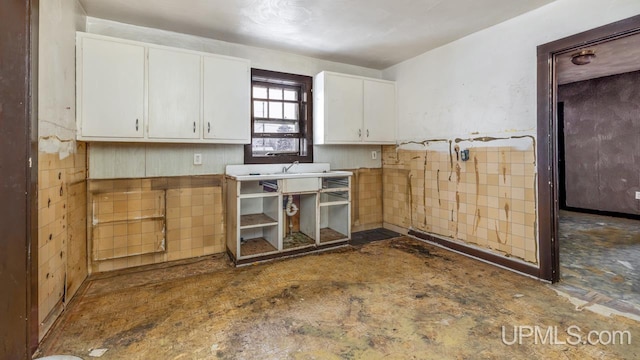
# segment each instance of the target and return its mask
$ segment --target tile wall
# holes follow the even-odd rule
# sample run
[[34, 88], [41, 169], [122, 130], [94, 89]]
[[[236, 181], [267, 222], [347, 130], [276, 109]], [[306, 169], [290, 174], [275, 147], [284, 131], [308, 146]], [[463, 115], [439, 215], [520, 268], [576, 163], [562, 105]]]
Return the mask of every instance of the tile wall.
[[460, 146], [452, 141], [448, 143], [449, 151], [429, 149], [412, 150], [388, 146], [383, 147], [384, 224], [406, 229], [412, 229], [456, 240], [534, 264], [538, 264], [536, 225], [536, 179], [535, 150], [531, 139], [517, 139], [518, 146], [492, 146], [491, 141], [482, 142], [483, 146], [470, 147], [470, 158], [467, 162], [460, 159]]
[[69, 301], [87, 276], [86, 237], [86, 145], [78, 142], [75, 153], [61, 160], [58, 154], [39, 153], [38, 178], [38, 291], [40, 338], [44, 335], [62, 310], [65, 303]]
[[101, 272], [219, 253], [225, 251], [224, 233], [224, 219], [222, 197], [222, 176], [213, 176], [180, 177], [110, 180], [89, 180], [89, 187], [92, 225], [90, 233], [89, 250], [91, 257], [91, 272]]
[[348, 170], [353, 172], [352, 183], [352, 232], [367, 230], [382, 227], [383, 219], [382, 208], [383, 204], [382, 189], [382, 168], [364, 168], [362, 169]]
[[[91, 272], [101, 272], [226, 252], [222, 182], [222, 175], [201, 176], [106, 180], [89, 180], [90, 222], [90, 235], [89, 248]], [[382, 227], [382, 169], [358, 169], [353, 171], [352, 232]]]

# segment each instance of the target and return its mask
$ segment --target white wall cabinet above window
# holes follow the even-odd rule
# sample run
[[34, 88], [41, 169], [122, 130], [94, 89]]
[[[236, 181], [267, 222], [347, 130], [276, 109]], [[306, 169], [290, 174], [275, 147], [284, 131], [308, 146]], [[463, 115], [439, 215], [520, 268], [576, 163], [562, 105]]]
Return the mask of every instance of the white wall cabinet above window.
[[77, 36], [77, 114], [78, 140], [87, 141], [165, 142], [214, 143], [250, 144], [250, 64], [248, 60], [107, 37], [79, 32]]
[[396, 95], [395, 82], [336, 73], [324, 71], [314, 77], [314, 144], [395, 144], [396, 116]]

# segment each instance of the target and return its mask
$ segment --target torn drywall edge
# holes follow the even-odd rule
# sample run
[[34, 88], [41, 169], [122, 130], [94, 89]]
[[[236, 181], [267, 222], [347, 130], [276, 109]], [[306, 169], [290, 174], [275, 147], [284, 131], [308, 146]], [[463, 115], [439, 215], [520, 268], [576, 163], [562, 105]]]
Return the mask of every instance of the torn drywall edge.
[[398, 150], [414, 150], [423, 151], [426, 149], [434, 151], [438, 151], [449, 152], [451, 144], [457, 145], [462, 149], [468, 149], [486, 147], [510, 147], [519, 150], [535, 150], [535, 130], [517, 131], [514, 130], [495, 134], [481, 134], [475, 133], [462, 137], [451, 138], [435, 137], [431, 139], [427, 139], [399, 141], [395, 148]]
[[47, 137], [41, 137], [38, 144], [39, 152], [51, 154], [59, 154], [59, 157], [61, 160], [76, 152], [76, 140], [62, 140], [55, 136], [49, 136]]
[[[76, 137], [76, 122], [75, 117], [60, 119], [56, 121], [52, 121], [47, 119], [42, 118], [42, 112], [38, 122], [38, 133], [41, 138], [56, 137], [62, 141], [67, 140], [74, 140]], [[71, 112], [70, 106], [67, 111]]]

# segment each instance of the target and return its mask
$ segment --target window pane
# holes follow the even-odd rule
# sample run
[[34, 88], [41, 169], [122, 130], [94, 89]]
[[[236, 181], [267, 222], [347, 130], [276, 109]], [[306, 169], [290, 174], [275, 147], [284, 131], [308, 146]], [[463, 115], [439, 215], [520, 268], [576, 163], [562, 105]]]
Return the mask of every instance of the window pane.
[[267, 102], [265, 101], [255, 101], [253, 102], [254, 106], [254, 117], [263, 118], [267, 117], [266, 108], [267, 110]]
[[253, 89], [253, 97], [256, 98], [261, 98], [266, 99], [267, 97], [267, 88], [265, 87], [254, 86]]
[[297, 122], [274, 122], [270, 121], [268, 122], [264, 122], [256, 120], [254, 123], [254, 133], [299, 133], [299, 127]]
[[297, 153], [299, 149], [299, 143], [298, 139], [292, 138], [253, 138], [252, 141], [252, 152], [254, 156], [269, 156], [281, 153]]
[[313, 143], [308, 132], [312, 127], [311, 104], [306, 103], [307, 97], [310, 102], [310, 97], [313, 77], [291, 74], [283, 76], [279, 73], [257, 69], [252, 69], [251, 84], [252, 103], [251, 126], [252, 137], [251, 144], [245, 145], [245, 163], [276, 163], [295, 160], [304, 161], [313, 161], [311, 156]]
[[275, 151], [275, 139], [271, 139], [253, 138], [252, 141], [252, 152], [254, 156], [263, 156], [274, 151]]
[[291, 119], [298, 120], [298, 114], [299, 116], [298, 109], [298, 104], [296, 103], [284, 103], [284, 119]]
[[281, 88], [269, 88], [269, 99], [276, 100], [282, 100], [283, 98], [283, 89]]
[[278, 138], [280, 139], [276, 139], [276, 151], [281, 152], [298, 152], [298, 147], [299, 143], [298, 139], [292, 138]]
[[294, 90], [290, 90], [286, 89], [284, 91], [284, 100], [288, 100], [297, 101], [298, 99], [298, 92]]
[[283, 117], [283, 110], [282, 106], [283, 104], [282, 102], [278, 102], [270, 101], [269, 104], [269, 115], [268, 117], [272, 119], [282, 119]]

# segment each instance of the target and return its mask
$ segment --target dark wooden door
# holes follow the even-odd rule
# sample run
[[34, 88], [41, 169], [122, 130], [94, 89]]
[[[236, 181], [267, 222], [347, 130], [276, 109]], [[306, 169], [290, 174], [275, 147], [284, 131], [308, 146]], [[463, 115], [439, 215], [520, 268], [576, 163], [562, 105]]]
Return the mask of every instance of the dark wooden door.
[[36, 254], [37, 230], [37, 125], [36, 106], [37, 32], [37, 0], [2, 0], [0, 4], [0, 359], [29, 359], [37, 342], [37, 262]]

